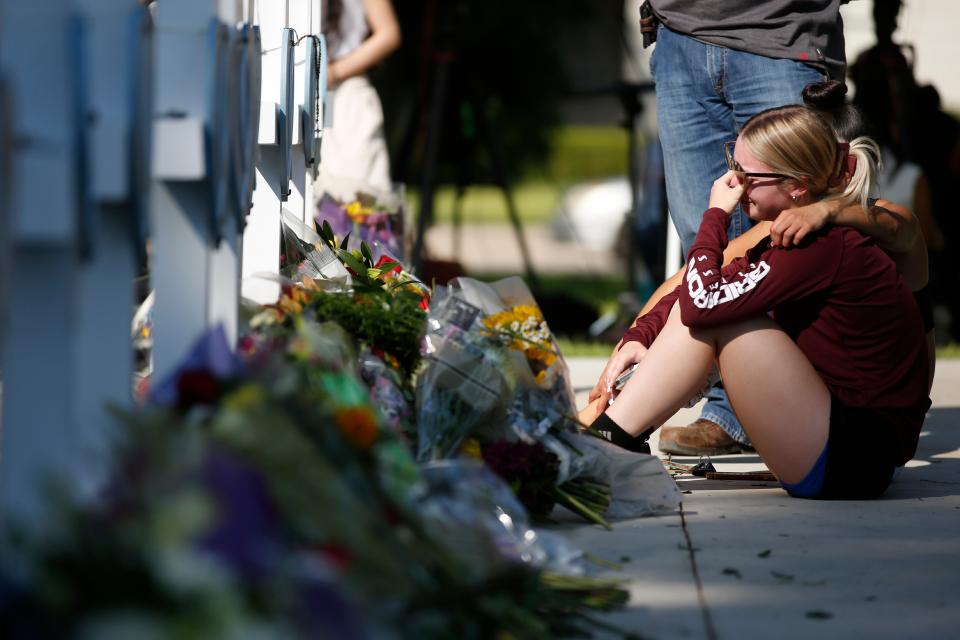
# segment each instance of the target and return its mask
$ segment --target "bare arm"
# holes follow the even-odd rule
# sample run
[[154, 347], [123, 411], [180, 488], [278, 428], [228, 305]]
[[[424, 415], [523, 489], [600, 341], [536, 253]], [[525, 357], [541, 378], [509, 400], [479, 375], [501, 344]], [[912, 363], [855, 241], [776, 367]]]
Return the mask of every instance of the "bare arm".
[[401, 45], [400, 27], [390, 0], [363, 0], [365, 10], [371, 33], [361, 45], [345, 56], [330, 63], [328, 70], [328, 82], [333, 86], [347, 79], [364, 73], [384, 59]]
[[880, 199], [866, 211], [858, 203], [842, 204], [835, 200], [824, 200], [805, 206], [784, 210], [770, 226], [771, 245], [789, 247], [799, 244], [810, 234], [829, 224], [850, 226], [875, 239], [884, 250], [890, 252], [906, 252], [914, 244], [916, 236], [920, 234], [920, 225], [915, 216], [905, 207]]
[[894, 216], [900, 220], [905, 220], [911, 231], [904, 231], [904, 236], [909, 238], [909, 242], [902, 241], [886, 246], [878, 241], [881, 247], [889, 254], [896, 264], [898, 270], [912, 291], [918, 291], [927, 285], [929, 277], [927, 246], [923, 235], [920, 231], [920, 225], [916, 217], [907, 209], [900, 205], [883, 200], [878, 200], [876, 204], [884, 210], [883, 216]]

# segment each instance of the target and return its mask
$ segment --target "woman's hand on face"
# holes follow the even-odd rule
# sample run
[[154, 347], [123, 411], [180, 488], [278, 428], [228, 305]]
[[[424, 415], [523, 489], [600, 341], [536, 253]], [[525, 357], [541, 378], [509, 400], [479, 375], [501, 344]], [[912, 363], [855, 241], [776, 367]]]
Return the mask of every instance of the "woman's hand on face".
[[[597, 396], [599, 400], [596, 405], [597, 417], [609, 406], [609, 400], [618, 393], [614, 388], [617, 377], [636, 363], [640, 362], [646, 354], [647, 348], [637, 341], [625, 342], [618, 351], [611, 356], [595, 390], [599, 392]], [[593, 398], [593, 392], [591, 392], [591, 401]]]
[[770, 232], [771, 245], [788, 248], [798, 245], [809, 235], [819, 230], [832, 221], [834, 210], [830, 203], [821, 201], [808, 205], [784, 210], [771, 225]]
[[709, 205], [710, 209], [715, 207], [723, 209], [726, 213], [730, 214], [741, 200], [745, 189], [744, 185], [739, 183], [734, 176], [734, 172], [729, 170], [714, 182], [710, 192]]

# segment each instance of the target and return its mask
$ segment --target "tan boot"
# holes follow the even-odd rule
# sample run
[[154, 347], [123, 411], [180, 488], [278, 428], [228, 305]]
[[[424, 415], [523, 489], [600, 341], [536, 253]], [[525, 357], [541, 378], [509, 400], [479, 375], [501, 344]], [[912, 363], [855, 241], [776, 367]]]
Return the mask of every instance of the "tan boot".
[[741, 445], [723, 430], [721, 426], [711, 421], [704, 419], [699, 419], [685, 427], [677, 427], [665, 426], [661, 428], [658, 448], [660, 452], [678, 455], [701, 455], [705, 456], [737, 453], [741, 452]]

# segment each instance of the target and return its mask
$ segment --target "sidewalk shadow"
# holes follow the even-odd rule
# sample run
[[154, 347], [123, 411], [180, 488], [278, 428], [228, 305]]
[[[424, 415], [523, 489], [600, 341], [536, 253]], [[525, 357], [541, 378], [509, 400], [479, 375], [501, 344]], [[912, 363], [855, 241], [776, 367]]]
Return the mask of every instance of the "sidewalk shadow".
[[[915, 456], [908, 466], [898, 471], [893, 483], [880, 500], [897, 500], [945, 497], [960, 495], [960, 407], [930, 409], [926, 418]], [[676, 479], [681, 491], [707, 491], [761, 489], [780, 489], [779, 483], [771, 482], [740, 480], [711, 480], [686, 476]], [[718, 465], [718, 470], [723, 470], [724, 463], [742, 463], [762, 465], [762, 460], [757, 455], [740, 455], [736, 456], [717, 456], [713, 459]], [[697, 459], [692, 457], [675, 456], [674, 460], [687, 464], [695, 464]]]
[[934, 408], [929, 411], [921, 434], [916, 454], [908, 466], [900, 470], [883, 498], [891, 500], [900, 499], [945, 497], [960, 495], [960, 406], [959, 407]]

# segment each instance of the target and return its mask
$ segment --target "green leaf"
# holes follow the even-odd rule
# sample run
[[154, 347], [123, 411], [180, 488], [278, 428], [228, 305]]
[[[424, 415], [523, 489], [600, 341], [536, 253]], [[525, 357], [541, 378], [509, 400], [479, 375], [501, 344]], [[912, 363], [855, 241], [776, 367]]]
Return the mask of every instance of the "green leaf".
[[367, 276], [367, 269], [361, 262], [348, 251], [341, 249], [338, 252], [338, 256], [345, 265], [355, 272], [358, 277], [362, 277]]
[[340, 244], [340, 249], [346, 251], [348, 248], [348, 243], [350, 235], [353, 232], [348, 232], [344, 237]]
[[328, 220], [323, 220], [320, 230], [321, 235], [328, 244], [335, 250], [337, 249], [335, 238], [332, 228]]
[[[397, 280], [392, 283], [388, 286], [388, 291], [392, 291], [399, 288], [404, 287], [408, 285], [412, 285], [416, 286], [416, 282], [413, 280], [407, 279], [405, 280]], [[416, 291], [414, 288], [410, 291]]]
[[371, 267], [373, 266], [373, 257], [371, 252], [368, 246], [365, 241], [361, 241], [360, 249], [362, 255], [368, 262]]

